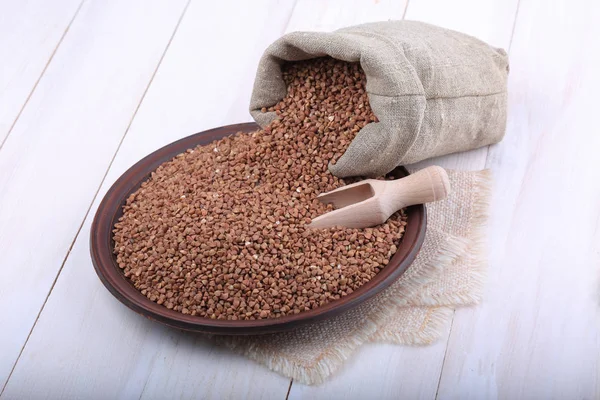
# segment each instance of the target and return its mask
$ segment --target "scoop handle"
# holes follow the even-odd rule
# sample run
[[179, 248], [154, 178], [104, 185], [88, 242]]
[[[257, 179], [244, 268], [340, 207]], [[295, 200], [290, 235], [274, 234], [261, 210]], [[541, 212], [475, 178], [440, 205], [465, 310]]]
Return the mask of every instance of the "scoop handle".
[[406, 177], [389, 182], [393, 184], [389, 193], [386, 189], [386, 198], [388, 196], [395, 210], [416, 204], [423, 204], [438, 201], [446, 198], [450, 191], [450, 184], [448, 176], [446, 172], [442, 167], [436, 166], [430, 166]]

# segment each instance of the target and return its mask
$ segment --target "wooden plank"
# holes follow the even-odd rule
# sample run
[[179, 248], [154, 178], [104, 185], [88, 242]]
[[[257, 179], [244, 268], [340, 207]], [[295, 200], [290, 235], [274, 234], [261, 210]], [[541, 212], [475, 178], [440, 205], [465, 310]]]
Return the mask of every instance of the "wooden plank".
[[307, 386], [293, 381], [289, 396], [289, 400], [304, 399], [403, 399], [431, 399], [435, 397], [443, 356], [446, 346], [446, 341], [442, 340], [428, 346], [405, 347], [392, 344], [366, 344], [353, 355], [340, 370], [324, 383], [318, 386]]
[[[439, 342], [425, 348], [382, 345], [370, 345], [356, 354], [331, 380], [317, 387], [310, 387], [293, 382], [289, 399], [366, 398], [419, 398], [430, 399], [435, 397], [440, 376], [449, 332], [445, 332]], [[406, 19], [419, 20], [468, 33], [497, 46], [508, 47], [517, 5], [516, 0], [506, 2], [465, 0], [449, 2], [440, 0], [409, 2], [406, 12]], [[403, 7], [393, 2], [358, 2], [351, 7], [341, 0], [315, 3], [309, 0], [300, 0], [297, 4], [289, 27], [298, 30], [329, 30], [364, 22], [402, 18]], [[420, 163], [415, 166], [441, 165], [448, 168], [469, 169], [480, 169], [484, 167], [488, 148], [468, 152], [441, 157]]]
[[505, 48], [509, 47], [518, 0], [500, 1], [490, 1], [454, 0], [450, 2], [433, 0], [410, 1], [405, 18], [409, 20], [418, 20], [466, 33], [481, 39], [494, 46]]
[[5, 391], [6, 398], [90, 398], [101, 392], [103, 398], [214, 398], [250, 398], [284, 399], [291, 381], [228, 351], [218, 348], [200, 337], [167, 328], [138, 316], [122, 305], [103, 287], [94, 272], [89, 255], [88, 236], [93, 213], [105, 192], [125, 169], [156, 148], [192, 133], [217, 126], [249, 120], [248, 101], [258, 60], [264, 48], [283, 33], [294, 3], [268, 0], [237, 3], [233, 14], [229, 2], [207, 2], [199, 0], [190, 4], [164, 59], [121, 146], [71, 252]]
[[288, 26], [285, 32], [302, 31], [330, 31], [341, 28], [358, 24], [393, 19], [402, 19], [406, 10], [407, 0], [380, 0], [372, 2], [367, 2], [363, 0], [329, 0], [325, 1], [317, 0], [298, 0]]
[[184, 0], [170, 2], [137, 0], [125, 2], [111, 1], [87, 1], [82, 7], [0, 153], [0, 306], [2, 329], [0, 347], [0, 385], [4, 385], [66, 256], [115, 151], [151, 79], [185, 5]]
[[77, 11], [82, 0], [62, 0], [50, 2], [43, 0], [24, 0], [20, 1], [2, 0], [0, 4], [0, 74], [0, 149], [5, 139], [63, 37]]
[[600, 88], [600, 53], [598, 49], [600, 3], [593, 1], [570, 2], [564, 1], [522, 0], [511, 51], [511, 71], [509, 81], [509, 118], [507, 136], [501, 144], [491, 148], [487, 164], [496, 174], [490, 230], [491, 264], [488, 288], [482, 305], [473, 309], [457, 311], [439, 392], [441, 399], [524, 398], [539, 399], [600, 398], [600, 315], [598, 311], [598, 267], [600, 263], [600, 186], [597, 151], [600, 146], [596, 117], [597, 113], [596, 96]]

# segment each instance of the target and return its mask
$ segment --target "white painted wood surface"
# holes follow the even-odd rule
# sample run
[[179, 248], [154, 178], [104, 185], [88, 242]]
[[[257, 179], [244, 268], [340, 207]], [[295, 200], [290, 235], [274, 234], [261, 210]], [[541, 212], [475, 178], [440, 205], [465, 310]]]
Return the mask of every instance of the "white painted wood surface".
[[0, 264], [3, 268], [0, 283], [0, 313], [2, 320], [0, 347], [0, 382], [5, 382], [48, 294], [86, 214], [108, 166], [157, 66], [185, 5], [183, 0], [166, 3], [159, 1], [97, 1], [84, 3], [0, 152]]
[[[600, 330], [598, 268], [600, 264], [600, 176], [596, 154], [600, 141], [594, 117], [600, 83], [599, 6], [596, 1], [488, 0], [409, 0], [360, 0], [236, 1], [208, 2], [200, 0], [167, 2], [86, 0], [80, 9], [77, 0], [54, 2], [52, 7], [38, 0], [14, 2], [0, 0], [0, 71], [11, 71], [10, 77], [0, 73], [0, 141], [17, 119], [0, 154], [0, 388], [8, 378], [0, 399], [45, 398], [229, 398], [300, 399], [421, 398], [425, 399], [500, 398], [600, 398]], [[421, 163], [468, 169], [493, 168], [496, 179], [489, 232], [490, 279], [483, 305], [458, 310], [446, 336], [432, 346], [412, 348], [380, 344], [365, 346], [329, 381], [317, 387], [302, 386], [219, 348], [198, 337], [162, 327], [135, 315], [111, 297], [95, 276], [89, 257], [88, 234], [93, 212], [111, 183], [137, 159], [161, 146], [194, 132], [225, 124], [251, 120], [246, 112], [256, 65], [263, 47], [286, 31], [332, 29], [363, 22], [400, 18], [407, 17], [471, 33], [494, 45], [510, 49], [511, 64], [509, 121], [506, 139], [499, 145]], [[4, 23], [14, 17], [24, 21], [22, 25]]]
[[45, 0], [1, 0], [0, 5], [0, 148], [46, 67], [50, 61], [78, 10], [82, 0], [62, 0], [50, 2]]
[[489, 231], [490, 255], [489, 284], [482, 304], [476, 308], [457, 310], [439, 391], [440, 398], [455, 399], [503, 398], [560, 399], [600, 399], [600, 287], [599, 283], [600, 251], [600, 138], [597, 120], [597, 94], [600, 90], [600, 24], [600, 4], [595, 1], [568, 2], [532, 0], [521, 2], [510, 54], [511, 70], [509, 81], [509, 113], [507, 134], [503, 142], [490, 148], [487, 166], [492, 169], [496, 178]]

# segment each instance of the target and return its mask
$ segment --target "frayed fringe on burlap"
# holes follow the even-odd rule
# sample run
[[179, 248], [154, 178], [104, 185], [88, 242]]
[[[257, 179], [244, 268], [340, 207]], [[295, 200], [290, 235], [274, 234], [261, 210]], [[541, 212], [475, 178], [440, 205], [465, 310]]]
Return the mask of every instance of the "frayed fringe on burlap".
[[397, 287], [393, 286], [396, 292], [394, 298], [394, 304], [405, 307], [408, 306], [415, 306], [430, 305], [434, 306], [446, 304], [441, 304], [415, 301], [420, 289], [427, 284], [435, 280], [441, 274], [443, 270], [463, 257], [473, 242], [465, 238], [453, 237], [446, 237], [444, 241], [440, 244], [436, 257], [426, 262], [419, 272], [419, 277], [406, 282], [401, 282]]
[[427, 313], [427, 317], [418, 331], [409, 333], [399, 332], [395, 330], [381, 329], [376, 332], [371, 338], [371, 342], [377, 342], [410, 345], [428, 345], [438, 340], [446, 330], [450, 321], [454, 314], [454, 309], [446, 307], [430, 307]]
[[[459, 257], [454, 257], [452, 262], [459, 262], [468, 264], [468, 270], [471, 286], [460, 291], [449, 290], [439, 294], [429, 295], [422, 293], [416, 295], [409, 301], [409, 305], [420, 306], [449, 306], [453, 307], [477, 304], [481, 301], [487, 275], [487, 263], [486, 232], [493, 182], [491, 170], [488, 169], [471, 173], [473, 178], [472, 214], [469, 223], [470, 229], [465, 238], [451, 238], [455, 241], [460, 241], [463, 249]], [[452, 252], [456, 255], [457, 248]]]
[[479, 172], [475, 176], [475, 182], [477, 189], [475, 195], [473, 219], [471, 224], [472, 230], [469, 235], [473, 243], [469, 253], [470, 261], [472, 266], [471, 273], [474, 283], [472, 290], [468, 292], [457, 295], [457, 304], [465, 305], [470, 304], [476, 304], [481, 301], [487, 275], [487, 259], [486, 236], [487, 223], [489, 219], [489, 208], [491, 199], [493, 178], [491, 170], [487, 169]]
[[245, 340], [235, 340], [238, 338], [219, 337], [216, 342], [224, 345], [236, 353], [256, 362], [285, 377], [292, 378], [299, 383], [310, 385], [320, 384], [341, 367], [348, 358], [363, 344], [369, 341], [370, 337], [377, 332], [377, 325], [372, 319], [366, 319], [363, 324], [350, 335], [324, 351], [312, 362], [308, 364], [300, 362], [292, 355], [288, 353], [279, 352], [269, 346], [255, 345]]

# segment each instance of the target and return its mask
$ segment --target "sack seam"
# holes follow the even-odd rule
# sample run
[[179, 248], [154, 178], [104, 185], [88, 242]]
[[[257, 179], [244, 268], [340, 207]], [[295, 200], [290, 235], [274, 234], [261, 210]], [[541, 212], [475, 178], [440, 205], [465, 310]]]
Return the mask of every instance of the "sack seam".
[[455, 96], [447, 96], [425, 97], [422, 93], [410, 94], [404, 94], [396, 96], [386, 95], [369, 92], [367, 93], [371, 95], [389, 98], [400, 98], [414, 96], [423, 96], [426, 100], [449, 99], [465, 98], [482, 97], [487, 97], [494, 96], [507, 93], [507, 91], [506, 90], [502, 91], [488, 94], [474, 94]]

